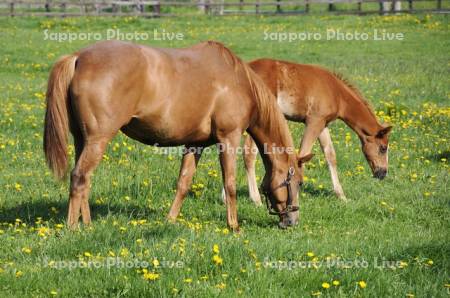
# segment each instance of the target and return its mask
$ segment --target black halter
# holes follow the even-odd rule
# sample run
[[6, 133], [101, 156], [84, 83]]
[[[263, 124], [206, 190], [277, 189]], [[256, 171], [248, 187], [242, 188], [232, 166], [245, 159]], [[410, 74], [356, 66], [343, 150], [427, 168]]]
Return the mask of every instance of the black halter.
[[280, 216], [285, 215], [289, 213], [294, 212], [299, 210], [299, 206], [293, 206], [292, 203], [293, 199], [292, 197], [291, 180], [295, 173], [295, 169], [291, 166], [288, 171], [288, 174], [286, 179], [278, 186], [273, 190], [286, 186], [287, 188], [288, 195], [287, 200], [286, 207], [284, 210], [280, 211], [276, 211], [271, 201], [269, 206], [269, 196], [267, 192], [265, 191], [263, 192], [265, 196], [266, 205], [270, 215], [276, 215]]

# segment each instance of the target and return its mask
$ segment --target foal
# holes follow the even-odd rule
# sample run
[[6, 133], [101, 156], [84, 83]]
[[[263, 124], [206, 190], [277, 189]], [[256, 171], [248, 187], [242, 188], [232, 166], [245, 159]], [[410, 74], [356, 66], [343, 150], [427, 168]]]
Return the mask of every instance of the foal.
[[[269, 198], [272, 207], [280, 219], [280, 226], [285, 227], [296, 223], [298, 219], [298, 205], [297, 196], [302, 177], [298, 166], [309, 157], [301, 159], [296, 156], [291, 137], [285, 120], [277, 107], [273, 96], [258, 76], [228, 49], [216, 42], [207, 42], [183, 49], [168, 49], [154, 48], [117, 41], [104, 41], [96, 44], [60, 59], [53, 67], [48, 83], [44, 138], [44, 151], [49, 168], [60, 178], [64, 176], [68, 165], [67, 154], [68, 132], [73, 133], [75, 149], [75, 167], [71, 173], [68, 224], [72, 228], [77, 227], [80, 213], [85, 224], [91, 221], [88, 200], [91, 174], [98, 165], [109, 141], [121, 130], [128, 136], [148, 145], [159, 143], [163, 146], [185, 145], [187, 149], [207, 146], [220, 143], [226, 150], [219, 153], [225, 188], [228, 226], [233, 230], [238, 230], [235, 177], [236, 173], [236, 152], [242, 133], [246, 130], [254, 139], [261, 152], [265, 143], [292, 150], [264, 152], [263, 157], [266, 172], [263, 187]], [[170, 219], [177, 216], [200, 155], [198, 151], [187, 150], [182, 163], [187, 170], [180, 173], [180, 187], [170, 213]]]
[[[282, 112], [288, 120], [305, 123], [306, 127], [301, 143], [300, 156], [310, 154], [314, 143], [318, 138], [328, 164], [335, 192], [339, 198], [345, 201], [346, 199], [337, 174], [335, 153], [327, 125], [337, 119], [341, 119], [358, 135], [362, 145], [362, 150], [372, 170], [374, 177], [382, 179], [386, 176], [388, 164], [388, 136], [392, 127], [379, 123], [369, 105], [356, 88], [337, 75], [317, 66], [300, 64], [270, 59], [258, 59], [247, 64], [260, 76], [275, 96], [278, 104]], [[251, 199], [257, 204], [262, 204], [256, 183], [255, 168], [256, 151], [252, 140], [249, 135], [245, 141], [246, 148], [244, 157], [248, 180]]]

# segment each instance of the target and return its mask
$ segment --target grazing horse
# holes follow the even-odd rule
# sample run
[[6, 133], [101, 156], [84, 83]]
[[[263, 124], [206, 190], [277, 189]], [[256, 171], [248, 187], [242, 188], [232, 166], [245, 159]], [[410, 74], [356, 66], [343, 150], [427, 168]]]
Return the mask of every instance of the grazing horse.
[[[301, 143], [300, 156], [310, 155], [314, 142], [318, 138], [328, 164], [335, 192], [340, 199], [347, 201], [337, 175], [335, 152], [327, 125], [337, 119], [341, 119], [358, 135], [362, 145], [362, 149], [375, 178], [383, 179], [386, 175], [388, 166], [388, 136], [392, 127], [378, 122], [368, 103], [356, 88], [340, 76], [318, 66], [301, 64], [269, 59], [259, 59], [247, 64], [259, 75], [273, 93], [282, 112], [288, 120], [305, 123], [306, 127]], [[256, 182], [255, 170], [256, 148], [250, 136], [245, 139], [245, 162], [251, 199], [259, 206], [261, 201]]]
[[[263, 156], [266, 173], [263, 184], [273, 210], [280, 218], [280, 226], [285, 227], [296, 223], [298, 219], [298, 201], [297, 196], [302, 177], [298, 166], [309, 157], [297, 158], [287, 124], [271, 93], [256, 74], [227, 48], [217, 42], [206, 42], [184, 49], [162, 49], [116, 41], [107, 41], [98, 43], [62, 58], [56, 63], [51, 71], [48, 83], [44, 138], [44, 150], [48, 166], [58, 178], [64, 177], [68, 166], [67, 153], [68, 134], [70, 130], [74, 138], [75, 154], [75, 167], [71, 173], [68, 215], [68, 227], [77, 228], [80, 214], [85, 225], [91, 221], [88, 201], [91, 175], [101, 160], [108, 143], [120, 130], [129, 137], [149, 145], [175, 146], [184, 145], [188, 149], [220, 144], [227, 150], [220, 151], [220, 160], [225, 188], [228, 226], [233, 230], [238, 230], [235, 177], [236, 173], [236, 149], [239, 145], [242, 133], [246, 131], [251, 134], [261, 151], [266, 143], [287, 149], [283, 151], [265, 152]], [[189, 183], [200, 154], [194, 150], [187, 150], [182, 164], [189, 170], [180, 173], [182, 183], [170, 212], [170, 218], [175, 218], [178, 214]]]

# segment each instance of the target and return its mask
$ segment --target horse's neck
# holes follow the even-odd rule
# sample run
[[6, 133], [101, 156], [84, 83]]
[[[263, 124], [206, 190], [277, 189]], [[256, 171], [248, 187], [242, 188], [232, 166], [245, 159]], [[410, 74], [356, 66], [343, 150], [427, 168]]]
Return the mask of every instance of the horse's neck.
[[343, 108], [341, 112], [340, 118], [352, 129], [357, 133], [359, 137], [366, 135], [376, 135], [380, 128], [381, 127], [372, 111], [363, 100], [359, 98], [360, 97], [353, 92], [350, 92], [348, 95], [343, 97]]
[[268, 172], [274, 173], [274, 171], [283, 171], [290, 162], [289, 150], [294, 150], [293, 145], [288, 136], [283, 136], [282, 133], [278, 134], [274, 134], [270, 128], [259, 125], [252, 125], [248, 130], [255, 142], [261, 154], [265, 169]]

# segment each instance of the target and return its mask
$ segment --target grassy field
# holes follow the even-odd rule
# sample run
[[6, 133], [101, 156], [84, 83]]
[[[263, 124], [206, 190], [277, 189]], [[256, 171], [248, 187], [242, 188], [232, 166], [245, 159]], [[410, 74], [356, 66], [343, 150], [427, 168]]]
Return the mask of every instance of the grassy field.
[[[299, 297], [309, 296], [340, 297], [448, 297], [450, 284], [449, 136], [450, 122], [449, 58], [450, 46], [449, 16], [404, 15], [385, 17], [241, 17], [182, 19], [143, 19], [127, 18], [91, 19], [0, 18], [0, 210], [0, 297], [93, 296], [187, 296], [208, 297], [212, 296]], [[334, 198], [327, 166], [318, 146], [314, 148], [316, 156], [306, 170], [307, 182], [301, 197], [299, 226], [288, 230], [278, 230], [277, 219], [268, 215], [266, 208], [255, 208], [249, 200], [241, 159], [238, 179], [240, 234], [232, 234], [226, 227], [225, 208], [219, 200], [221, 185], [219, 164], [215, 152], [203, 156], [189, 196], [186, 200], [179, 223], [169, 224], [164, 220], [175, 192], [180, 156], [155, 154], [154, 149], [119, 135], [112, 141], [94, 177], [90, 201], [93, 214], [93, 225], [74, 232], [67, 230], [65, 224], [69, 183], [57, 183], [46, 168], [42, 151], [42, 139], [46, 81], [51, 66], [59, 56], [78, 49], [96, 40], [53, 41], [45, 39], [45, 33], [97, 33], [105, 37], [107, 28], [130, 32], [147, 32], [151, 37], [138, 43], [164, 47], [184, 47], [210, 38], [223, 42], [244, 59], [270, 57], [323, 65], [342, 73], [357, 85], [373, 105], [379, 118], [395, 125], [391, 138], [389, 175], [383, 182], [373, 179], [357, 138], [341, 121], [329, 125], [335, 144], [341, 181], [350, 202], [345, 204]], [[264, 40], [265, 32], [317, 32], [324, 37], [319, 40], [284, 42]], [[365, 32], [371, 34], [368, 41], [325, 40], [327, 28], [347, 32]], [[373, 29], [404, 33], [404, 41], [373, 41]], [[183, 40], [155, 40], [153, 34], [154, 30], [184, 34]], [[292, 134], [298, 145], [303, 129], [302, 124], [290, 123]], [[263, 170], [259, 160], [257, 177], [262, 177]]]

